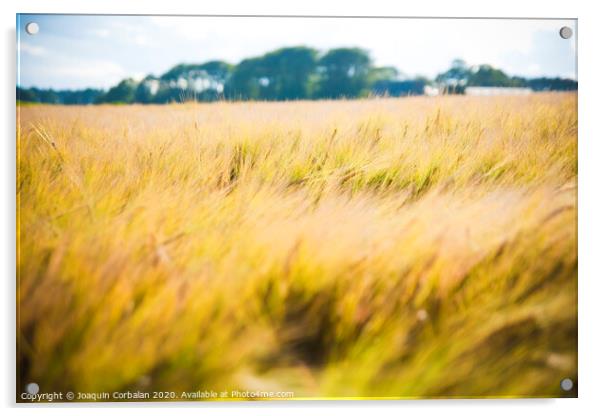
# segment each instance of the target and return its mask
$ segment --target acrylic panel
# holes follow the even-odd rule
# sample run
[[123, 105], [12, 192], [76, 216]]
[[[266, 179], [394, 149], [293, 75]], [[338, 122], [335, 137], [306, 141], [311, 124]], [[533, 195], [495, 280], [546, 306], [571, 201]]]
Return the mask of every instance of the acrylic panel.
[[21, 14], [17, 16], [17, 402], [490, 398], [577, 397], [577, 20], [368, 17], [69, 15]]

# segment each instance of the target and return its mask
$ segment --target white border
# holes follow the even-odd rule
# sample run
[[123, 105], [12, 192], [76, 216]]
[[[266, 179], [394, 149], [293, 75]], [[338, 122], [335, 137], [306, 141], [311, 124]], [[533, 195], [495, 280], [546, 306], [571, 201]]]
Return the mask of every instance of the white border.
[[[2, 92], [0, 112], [5, 133], [2, 142], [0, 170], [2, 195], [0, 222], [2, 231], [0, 254], [3, 284], [1, 348], [0, 406], [9, 408], [7, 414], [41, 411], [47, 414], [106, 414], [108, 410], [113, 414], [129, 414], [134, 411], [150, 415], [164, 415], [166, 405], [179, 412], [191, 414], [242, 411], [252, 415], [325, 413], [329, 412], [395, 414], [421, 412], [440, 415], [506, 415], [510, 413], [545, 413], [550, 415], [591, 414], [593, 409], [600, 411], [600, 382], [602, 378], [599, 353], [602, 349], [600, 329], [602, 282], [600, 255], [602, 248], [602, 202], [598, 180], [602, 179], [601, 84], [602, 68], [600, 64], [599, 41], [602, 37], [602, 17], [591, 0], [540, 1], [508, 0], [495, 2], [463, 0], [445, 1], [423, 0], [397, 3], [385, 0], [351, 1], [298, 0], [289, 2], [274, 0], [235, 1], [225, 0], [210, 2], [170, 0], [106, 0], [102, 1], [60, 0], [35, 0], [7, 1], [0, 2], [2, 27]], [[315, 402], [207, 403], [100, 405], [84, 409], [82, 405], [59, 405], [41, 408], [14, 405], [15, 389], [15, 152], [15, 16], [17, 12], [137, 14], [175, 14], [374, 15], [460, 17], [535, 17], [578, 18], [579, 88], [579, 399], [533, 400], [448, 400], [381, 402]]]

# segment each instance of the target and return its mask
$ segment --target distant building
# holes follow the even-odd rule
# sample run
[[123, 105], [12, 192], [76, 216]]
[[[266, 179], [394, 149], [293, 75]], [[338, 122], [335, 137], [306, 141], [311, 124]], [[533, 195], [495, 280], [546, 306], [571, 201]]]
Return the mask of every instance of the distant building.
[[512, 87], [466, 87], [464, 91], [465, 95], [482, 96], [509, 95], [527, 95], [532, 93], [534, 91], [530, 88]]
[[436, 96], [441, 95], [441, 91], [442, 89], [438, 87], [429, 85], [425, 85], [423, 90], [423, 94], [427, 96]]

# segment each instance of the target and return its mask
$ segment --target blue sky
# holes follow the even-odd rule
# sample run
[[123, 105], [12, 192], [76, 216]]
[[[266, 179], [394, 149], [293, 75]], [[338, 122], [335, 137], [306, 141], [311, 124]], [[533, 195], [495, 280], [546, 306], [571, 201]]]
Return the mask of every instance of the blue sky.
[[[76, 89], [88, 87], [108, 88], [126, 77], [141, 78], [149, 73], [159, 75], [178, 63], [200, 63], [217, 58], [232, 63], [284, 46], [306, 45], [322, 50], [335, 47], [356, 46], [369, 50], [376, 65], [396, 67], [408, 76], [423, 75], [431, 77], [447, 69], [454, 58], [463, 58], [470, 64], [489, 63], [511, 74], [530, 77], [545, 76], [577, 77], [575, 36], [569, 40], [562, 39], [558, 33], [561, 26], [570, 26], [576, 33], [576, 21], [572, 20], [377, 19], [263, 18], [243, 18], [143, 16], [23, 15], [17, 17], [19, 65], [18, 84], [24, 87], [36, 86], [41, 88]], [[33, 36], [25, 33], [25, 24], [36, 21], [41, 29]]]

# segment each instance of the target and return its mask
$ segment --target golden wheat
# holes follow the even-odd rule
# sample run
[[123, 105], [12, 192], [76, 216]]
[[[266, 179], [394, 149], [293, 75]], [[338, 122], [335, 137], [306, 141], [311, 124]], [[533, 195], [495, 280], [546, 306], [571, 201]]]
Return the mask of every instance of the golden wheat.
[[576, 221], [577, 119], [575, 94], [547, 94], [518, 97], [444, 97], [311, 102], [186, 104], [162, 106], [19, 107], [18, 150], [18, 383], [37, 382], [43, 391], [163, 390], [180, 391], [239, 389], [293, 391], [296, 397], [366, 397], [575, 396], [558, 389], [562, 377], [576, 378], [577, 285]]

